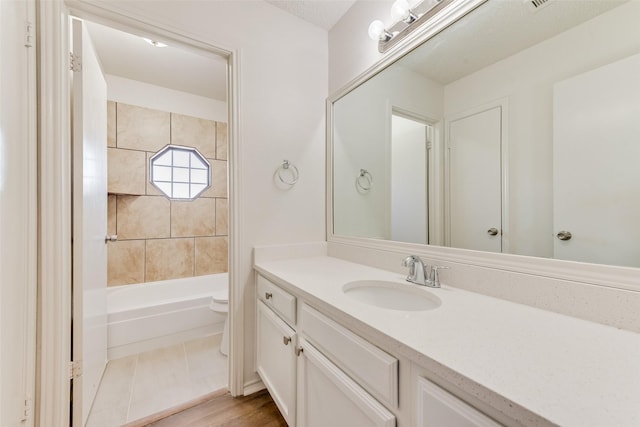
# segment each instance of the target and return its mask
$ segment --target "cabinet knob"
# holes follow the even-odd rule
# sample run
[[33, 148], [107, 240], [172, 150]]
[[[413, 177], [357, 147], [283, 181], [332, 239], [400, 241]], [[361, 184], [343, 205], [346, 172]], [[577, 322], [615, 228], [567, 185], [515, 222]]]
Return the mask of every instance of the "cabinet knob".
[[269, 292], [265, 292], [265, 299], [269, 300], [270, 299], [271, 299], [273, 295], [271, 295], [273, 294]]
[[292, 338], [287, 336], [285, 336], [284, 335], [283, 340], [284, 345], [288, 345], [291, 342]]
[[296, 356], [300, 356], [301, 353], [303, 353], [303, 348], [299, 346], [297, 348], [296, 346], [295, 352]]

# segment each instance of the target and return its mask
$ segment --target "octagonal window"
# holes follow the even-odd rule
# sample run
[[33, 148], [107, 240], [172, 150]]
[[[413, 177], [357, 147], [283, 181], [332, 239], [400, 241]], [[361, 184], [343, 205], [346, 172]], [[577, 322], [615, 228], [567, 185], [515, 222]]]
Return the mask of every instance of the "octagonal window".
[[210, 164], [195, 148], [172, 145], [168, 145], [150, 158], [150, 182], [167, 197], [171, 199], [181, 199], [191, 200], [196, 198], [210, 186]]

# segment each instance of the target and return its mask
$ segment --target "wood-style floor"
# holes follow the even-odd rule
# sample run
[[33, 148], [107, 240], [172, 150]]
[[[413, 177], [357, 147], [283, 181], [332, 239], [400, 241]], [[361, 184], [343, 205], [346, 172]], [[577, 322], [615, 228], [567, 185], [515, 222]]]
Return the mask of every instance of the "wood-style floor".
[[189, 408], [160, 419], [141, 420], [135, 423], [131, 423], [127, 426], [174, 427], [217, 427], [222, 426], [245, 427], [287, 427], [286, 423], [266, 389], [248, 396], [234, 398], [227, 392], [215, 393], [206, 400]]

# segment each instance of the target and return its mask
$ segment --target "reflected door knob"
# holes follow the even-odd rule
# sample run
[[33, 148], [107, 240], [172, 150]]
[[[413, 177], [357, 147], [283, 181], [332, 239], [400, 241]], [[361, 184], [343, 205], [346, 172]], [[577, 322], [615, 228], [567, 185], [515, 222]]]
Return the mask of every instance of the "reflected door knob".
[[559, 240], [566, 241], [571, 239], [572, 237], [572, 236], [571, 232], [562, 230], [564, 231], [557, 232], [556, 236]]
[[487, 230], [487, 233], [491, 236], [496, 236], [498, 233], [498, 229], [494, 227]]

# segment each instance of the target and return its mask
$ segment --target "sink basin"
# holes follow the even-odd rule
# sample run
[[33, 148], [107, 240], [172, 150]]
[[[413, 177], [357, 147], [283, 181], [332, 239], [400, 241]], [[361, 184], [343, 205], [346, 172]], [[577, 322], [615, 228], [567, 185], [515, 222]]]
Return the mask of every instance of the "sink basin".
[[382, 308], [405, 311], [422, 311], [434, 309], [440, 306], [441, 300], [432, 293], [417, 285], [407, 285], [395, 282], [388, 281], [368, 280], [361, 280], [347, 283], [343, 286], [343, 292], [348, 296], [360, 302]]

